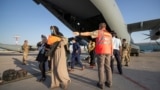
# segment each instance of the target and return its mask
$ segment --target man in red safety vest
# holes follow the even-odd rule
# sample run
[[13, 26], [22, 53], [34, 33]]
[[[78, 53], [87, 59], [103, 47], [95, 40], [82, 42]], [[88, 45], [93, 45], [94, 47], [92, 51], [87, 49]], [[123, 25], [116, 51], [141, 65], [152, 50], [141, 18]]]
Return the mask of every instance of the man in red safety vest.
[[[97, 56], [98, 72], [99, 82], [97, 84], [98, 87], [102, 89], [103, 89], [105, 84], [107, 87], [111, 87], [112, 85], [112, 73], [110, 65], [111, 56], [113, 55], [113, 51], [112, 36], [108, 31], [106, 28], [106, 24], [104, 23], [100, 23], [99, 25], [99, 29], [91, 32], [84, 32], [78, 33], [80, 32], [74, 32], [75, 35], [86, 36], [91, 36], [92, 38], [96, 38], [95, 52]], [[104, 77], [106, 74], [106, 81], [104, 81]], [[105, 73], [104, 71], [105, 69]]]

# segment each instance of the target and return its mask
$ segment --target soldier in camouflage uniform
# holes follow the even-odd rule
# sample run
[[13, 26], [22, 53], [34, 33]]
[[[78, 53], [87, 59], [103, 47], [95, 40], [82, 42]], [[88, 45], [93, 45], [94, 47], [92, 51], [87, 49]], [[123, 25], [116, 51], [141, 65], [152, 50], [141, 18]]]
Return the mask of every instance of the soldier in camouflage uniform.
[[128, 54], [129, 50], [129, 45], [126, 41], [126, 39], [123, 39], [122, 42], [122, 66], [125, 62], [125, 66], [128, 66], [129, 60]]
[[22, 64], [24, 65], [28, 64], [26, 62], [28, 56], [29, 48], [28, 42], [29, 41], [25, 40], [23, 46], [22, 45], [23, 53], [23, 60]]

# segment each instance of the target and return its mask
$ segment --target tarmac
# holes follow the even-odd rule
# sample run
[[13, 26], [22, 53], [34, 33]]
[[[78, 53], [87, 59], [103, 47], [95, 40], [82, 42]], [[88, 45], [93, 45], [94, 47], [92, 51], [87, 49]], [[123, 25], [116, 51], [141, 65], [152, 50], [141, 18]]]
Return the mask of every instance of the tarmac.
[[[122, 67], [123, 69], [123, 75], [118, 74], [116, 63], [116, 60], [114, 64], [113, 80], [113, 84], [111, 88], [105, 87], [104, 90], [160, 90], [160, 52], [149, 52], [147, 53], [140, 53], [140, 57], [132, 56], [128, 67], [124, 66]], [[22, 68], [28, 71], [28, 76], [24, 78], [8, 82], [4, 82], [0, 84], [0, 90], [62, 90], [61, 88], [57, 88], [53, 89], [50, 88], [50, 74], [51, 73], [47, 72], [47, 77], [46, 81], [42, 82], [38, 82], [37, 79], [40, 78], [40, 72], [38, 67], [38, 63], [35, 59], [38, 52], [32, 53], [31, 52], [28, 58], [28, 64], [26, 65], [22, 65], [22, 53], [18, 53], [12, 52], [8, 53], [0, 52], [0, 72], [2, 77], [3, 70], [4, 71], [8, 69], [14, 69], [18, 70]], [[88, 62], [82, 60], [83, 64], [87, 67], [82, 71], [78, 69], [80, 68], [77, 66], [74, 72], [70, 73], [69, 74], [71, 78], [71, 83], [68, 88], [68, 90], [101, 90], [96, 86], [98, 79], [97, 67], [93, 68], [94, 69], [90, 68]], [[84, 53], [81, 56], [82, 59], [88, 55]]]

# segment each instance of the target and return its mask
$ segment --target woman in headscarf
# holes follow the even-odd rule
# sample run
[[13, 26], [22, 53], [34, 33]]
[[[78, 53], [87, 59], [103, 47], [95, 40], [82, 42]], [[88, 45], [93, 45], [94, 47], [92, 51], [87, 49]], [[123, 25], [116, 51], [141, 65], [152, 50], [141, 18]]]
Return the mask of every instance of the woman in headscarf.
[[67, 45], [68, 41], [68, 40], [63, 37], [62, 33], [60, 33], [58, 27], [54, 26], [52, 26], [50, 27], [51, 31], [51, 36], [49, 36], [48, 41], [48, 43], [51, 47], [51, 57], [50, 55], [51, 59], [51, 88], [62, 87], [63, 89], [67, 89], [68, 84], [71, 82], [68, 72], [67, 67], [66, 60], [66, 56], [65, 45]]

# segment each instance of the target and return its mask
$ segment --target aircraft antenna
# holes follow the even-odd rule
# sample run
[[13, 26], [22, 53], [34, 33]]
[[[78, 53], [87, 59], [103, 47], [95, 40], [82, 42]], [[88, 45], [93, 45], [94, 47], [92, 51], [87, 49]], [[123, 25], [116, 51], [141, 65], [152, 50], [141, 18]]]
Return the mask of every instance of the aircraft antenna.
[[16, 41], [15, 42], [17, 46], [19, 41], [20, 36], [18, 35], [16, 35], [12, 38], [15, 38]]

